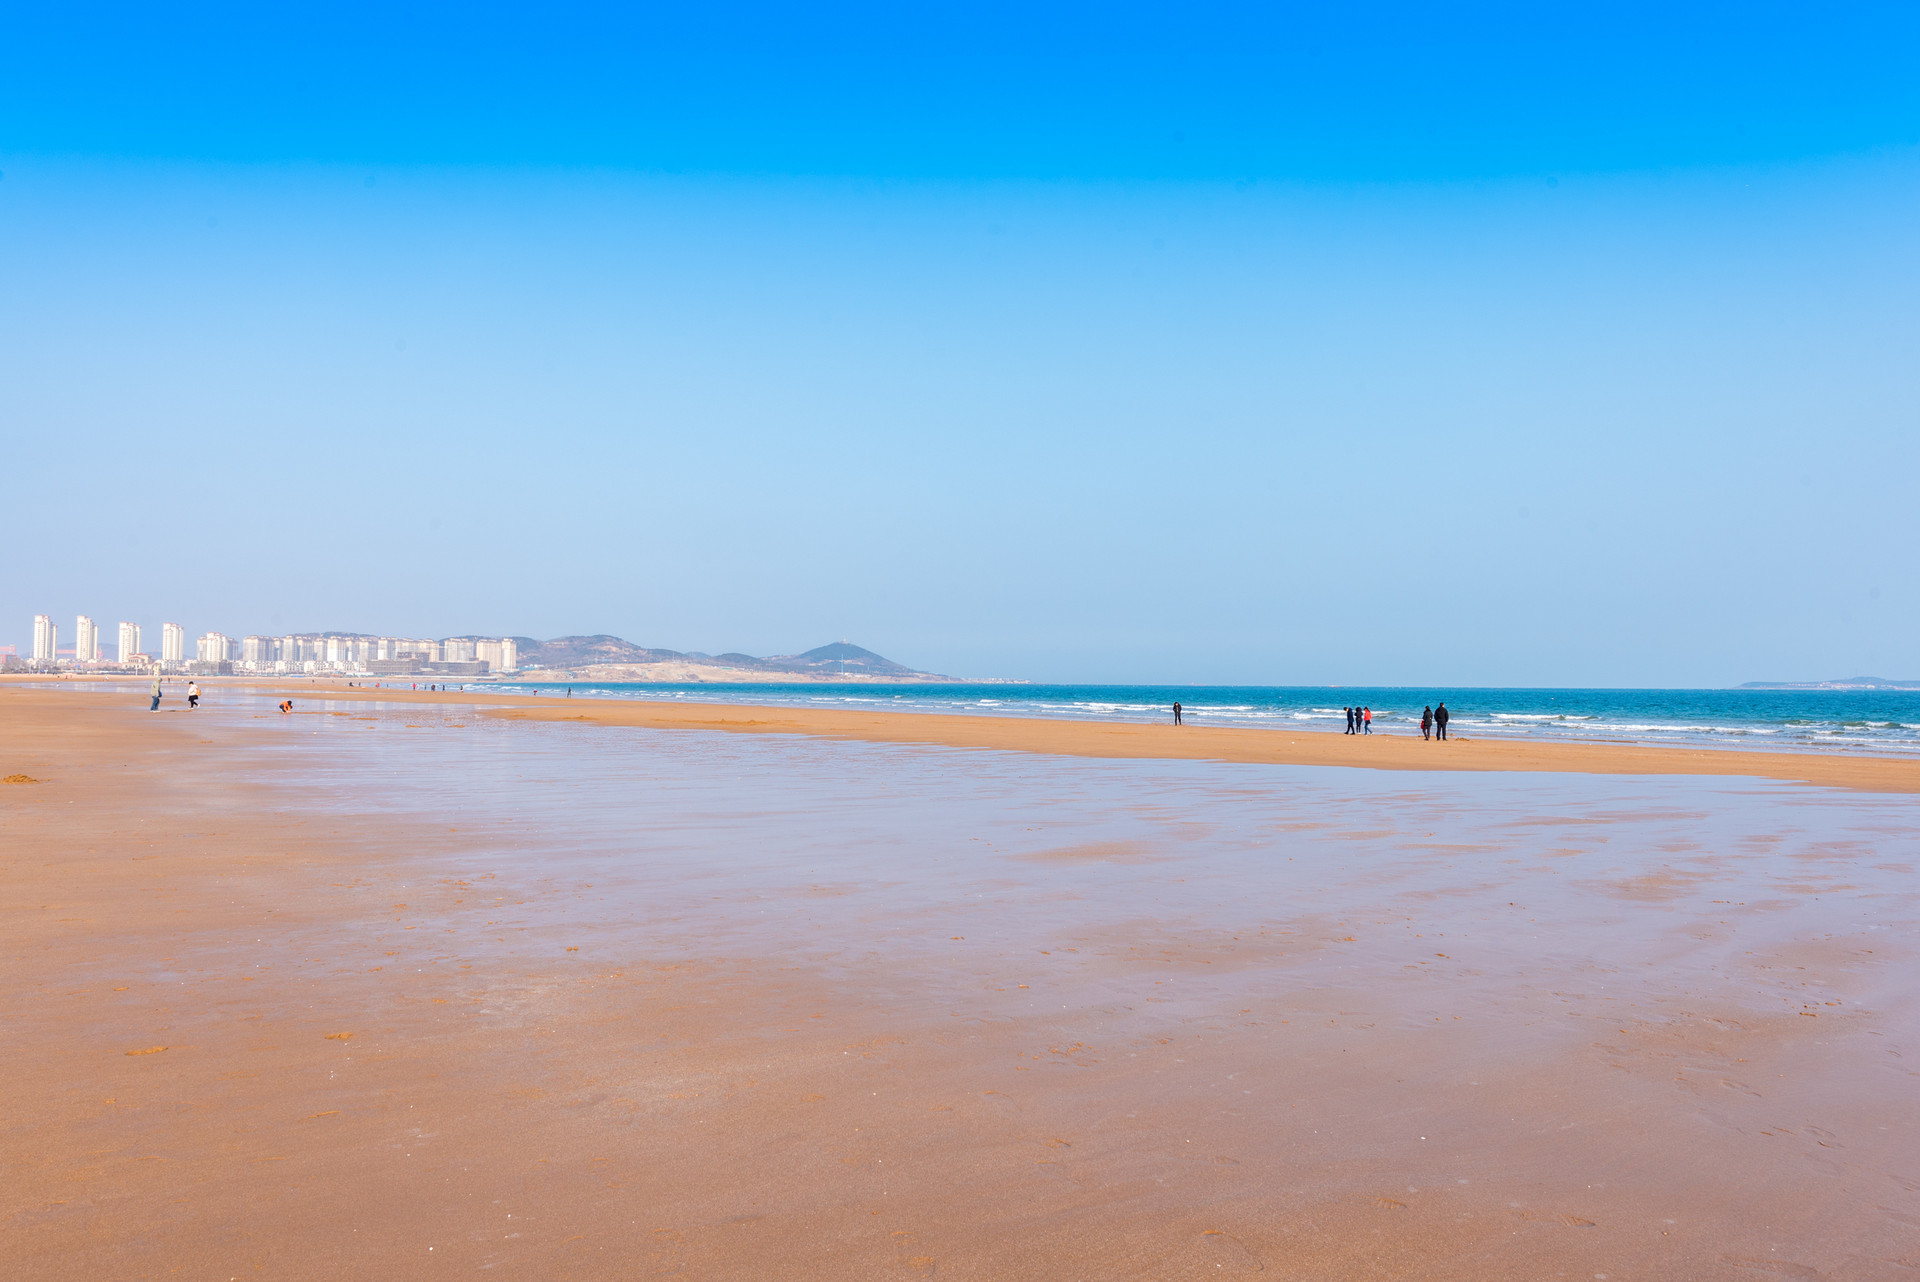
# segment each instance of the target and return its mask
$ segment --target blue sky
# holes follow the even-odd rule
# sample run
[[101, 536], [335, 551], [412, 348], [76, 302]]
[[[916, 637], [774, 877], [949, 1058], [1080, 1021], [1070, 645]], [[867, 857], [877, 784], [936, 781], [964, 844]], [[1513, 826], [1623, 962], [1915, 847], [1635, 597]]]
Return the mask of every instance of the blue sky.
[[1606, 7], [1572, 18], [1509, 6], [1193, 7], [988, 8], [414, 9], [5, 11], [0, 123], [0, 425], [8, 466], [0, 641], [24, 645], [34, 612], [244, 632], [332, 627], [405, 634], [610, 632], [668, 647], [784, 653], [845, 636], [906, 662], [970, 676], [1268, 683], [1716, 684], [1771, 677], [1918, 675], [1914, 504], [1920, 280], [1920, 20], [1894, 7]]

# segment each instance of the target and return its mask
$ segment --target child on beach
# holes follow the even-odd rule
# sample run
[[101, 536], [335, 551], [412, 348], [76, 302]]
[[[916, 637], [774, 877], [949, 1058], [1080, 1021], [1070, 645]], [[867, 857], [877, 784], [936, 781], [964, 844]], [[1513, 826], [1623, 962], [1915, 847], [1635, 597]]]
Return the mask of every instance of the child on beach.
[[199, 689], [196, 682], [190, 682], [187, 691], [189, 708], [197, 708], [200, 695]]

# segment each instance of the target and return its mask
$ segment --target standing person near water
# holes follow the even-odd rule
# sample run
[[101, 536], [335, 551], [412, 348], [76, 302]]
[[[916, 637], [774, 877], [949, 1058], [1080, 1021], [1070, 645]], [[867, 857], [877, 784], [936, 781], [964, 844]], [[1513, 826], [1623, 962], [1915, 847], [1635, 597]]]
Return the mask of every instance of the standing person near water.
[[189, 682], [187, 691], [188, 701], [190, 708], [197, 708], [198, 703], [200, 696], [200, 692], [196, 682]]
[[1370, 707], [1366, 707], [1361, 710], [1362, 714], [1363, 733], [1367, 735], [1371, 735], [1371, 726], [1372, 716]]
[[1440, 702], [1434, 712], [1435, 738], [1439, 740], [1444, 740], [1448, 738], [1447, 727], [1450, 715], [1445, 703]]
[[1172, 707], [1173, 724], [1177, 726], [1182, 725], [1182, 707], [1181, 702], [1175, 701]]
[[162, 695], [162, 683], [160, 677], [156, 675], [152, 683], [150, 692], [151, 698], [150, 711], [158, 709]]
[[1420, 726], [1424, 741], [1430, 738], [1433, 719], [1431, 705], [1423, 706], [1423, 711], [1421, 715]]
[[1343, 709], [1346, 719], [1346, 728], [1344, 733], [1348, 734], [1352, 734], [1356, 733], [1356, 709], [1352, 707], [1348, 707]]

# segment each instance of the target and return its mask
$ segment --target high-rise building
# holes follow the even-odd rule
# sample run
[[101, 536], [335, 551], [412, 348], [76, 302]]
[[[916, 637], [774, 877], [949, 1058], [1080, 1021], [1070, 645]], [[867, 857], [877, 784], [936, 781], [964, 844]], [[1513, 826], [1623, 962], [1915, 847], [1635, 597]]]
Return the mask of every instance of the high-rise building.
[[163, 623], [162, 638], [162, 652], [161, 657], [163, 662], [176, 663], [184, 661], [184, 628], [176, 623]]
[[491, 639], [479, 641], [476, 646], [476, 657], [488, 663], [493, 673], [511, 671], [517, 668], [517, 646], [511, 638], [495, 640]]
[[76, 663], [97, 662], [100, 658], [98, 628], [96, 624], [89, 616], [79, 615], [76, 619], [74, 658]]
[[57, 628], [49, 615], [35, 615], [34, 621], [33, 660], [51, 662], [57, 658]]
[[126, 666], [135, 663], [141, 651], [141, 628], [135, 623], [121, 621], [118, 626], [118, 641], [116, 658], [119, 665]]
[[241, 659], [249, 664], [264, 665], [271, 664], [273, 639], [251, 634], [243, 639]]
[[198, 660], [205, 662], [223, 662], [232, 660], [233, 639], [217, 632], [210, 632], [198, 639], [196, 647]]

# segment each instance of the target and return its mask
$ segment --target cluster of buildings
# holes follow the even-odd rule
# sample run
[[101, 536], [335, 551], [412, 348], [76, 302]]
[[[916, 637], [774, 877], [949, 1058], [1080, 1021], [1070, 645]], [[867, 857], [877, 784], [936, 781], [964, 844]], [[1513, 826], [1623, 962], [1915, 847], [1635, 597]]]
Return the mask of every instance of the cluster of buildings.
[[180, 673], [194, 675], [259, 674], [334, 674], [376, 676], [430, 675], [475, 677], [518, 670], [518, 651], [514, 639], [465, 637], [441, 640], [342, 634], [251, 635], [239, 639], [212, 631], [194, 639], [190, 656], [185, 628], [170, 622], [162, 624], [159, 656], [145, 652], [140, 625], [121, 621], [112, 656], [107, 655], [98, 623], [86, 615], [76, 617], [72, 649], [61, 650], [58, 626], [49, 615], [35, 615], [31, 660], [5, 654], [3, 666], [42, 671], [66, 670]]

